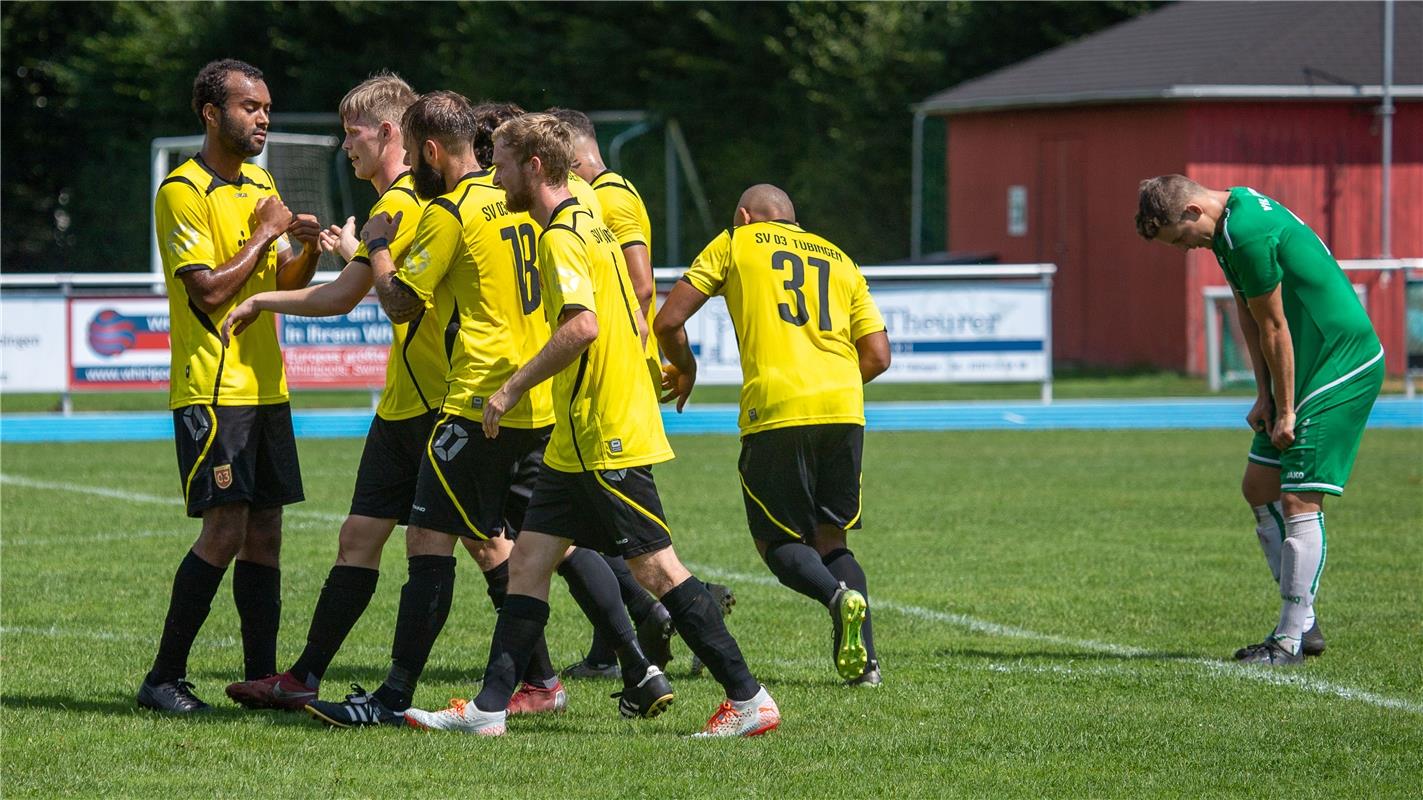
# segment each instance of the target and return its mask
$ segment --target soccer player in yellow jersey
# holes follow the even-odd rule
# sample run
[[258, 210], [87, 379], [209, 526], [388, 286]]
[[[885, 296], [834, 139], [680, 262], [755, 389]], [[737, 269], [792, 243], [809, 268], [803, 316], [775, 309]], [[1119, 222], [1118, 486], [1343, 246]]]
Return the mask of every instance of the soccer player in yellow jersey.
[[[369, 604], [378, 580], [382, 549], [396, 525], [407, 523], [425, 444], [445, 394], [445, 378], [448, 367], [444, 330], [453, 306], [444, 293], [436, 293], [430, 306], [408, 323], [393, 323], [385, 385], [368, 434], [358, 469], [349, 514], [341, 527], [336, 562], [325, 581], [311, 622], [305, 649], [287, 672], [229, 685], [227, 695], [251, 708], [301, 709], [316, 697], [319, 684], [334, 655]], [[414, 90], [400, 77], [383, 72], [357, 85], [341, 100], [339, 111], [345, 133], [343, 147], [358, 178], [370, 181], [380, 195], [371, 213], [403, 213], [408, 220], [389, 243], [393, 258], [402, 260], [412, 240], [423, 203], [417, 198], [405, 160], [400, 123], [403, 113], [417, 99]], [[348, 228], [333, 227], [322, 234], [321, 249], [338, 253], [348, 264], [332, 283], [297, 290], [266, 292], [249, 297], [230, 314], [223, 330], [238, 334], [265, 311], [312, 316], [332, 316], [348, 313], [371, 291], [373, 279], [369, 256]]]
[[[195, 78], [192, 105], [205, 130], [201, 153], [178, 166], [160, 185], [155, 203], [155, 222], [170, 303], [172, 361], [170, 390], [180, 474], [188, 516], [203, 518], [201, 533], [177, 571], [156, 659], [136, 695], [140, 706], [169, 713], [189, 713], [208, 709], [186, 680], [187, 656], [228, 565], [237, 558], [232, 588], [241, 621], [246, 678], [273, 673], [280, 612], [280, 553], [282, 506], [304, 498], [283, 368], [275, 330], [270, 321], [254, 329], [244, 342], [225, 345], [219, 331], [226, 314], [245, 298], [264, 289], [305, 287], [315, 270], [320, 224], [310, 215], [294, 216], [279, 198], [270, 173], [244, 161], [264, 148], [272, 99], [259, 69], [231, 59], [208, 63]], [[287, 237], [295, 237], [303, 247], [297, 255]]]
[[[636, 187], [625, 177], [609, 169], [603, 162], [593, 123], [587, 115], [574, 109], [552, 108], [547, 111], [573, 131], [573, 172], [592, 186], [602, 207], [602, 219], [617, 238], [640, 310], [650, 331], [656, 297], [651, 261], [652, 231], [647, 209]], [[668, 639], [674, 633], [669, 614], [635, 579], [620, 556], [607, 556], [607, 562], [617, 577], [621, 594], [631, 616], [637, 623], [640, 642], [653, 662], [664, 669], [671, 656]], [[618, 675], [612, 648], [598, 636], [596, 630], [586, 658], [564, 669], [563, 675], [571, 677], [597, 677]], [[655, 338], [649, 336], [646, 346], [649, 369], [660, 384], [661, 366]], [[716, 584], [707, 585], [725, 611], [734, 601], [729, 588]], [[699, 673], [701, 664], [694, 658], [692, 672]]]
[[[504, 123], [495, 136], [495, 171], [511, 210], [529, 210], [544, 229], [537, 243], [544, 307], [554, 334], [538, 353], [515, 372], [483, 405], [483, 433], [496, 443], [509, 434], [505, 421], [551, 378], [556, 423], [511, 561], [509, 592], [499, 613], [481, 693], [472, 701], [455, 701], [449, 709], [433, 712], [408, 709], [405, 720], [415, 727], [493, 735], [505, 733], [506, 707], [521, 670], [547, 622], [550, 578], [571, 542], [624, 556], [641, 582], [664, 602], [683, 636], [726, 689], [728, 697], [701, 735], [757, 735], [778, 726], [780, 718], [775, 702], [751, 674], [706, 589], [677, 560], [650, 468], [673, 457], [662, 428], [655, 388], [643, 357], [646, 334], [614, 234], [567, 189], [572, 132], [549, 114], [530, 114]], [[623, 661], [620, 711], [626, 716], [657, 716], [674, 698], [664, 675], [644, 658]]]
[[890, 352], [885, 326], [856, 264], [831, 242], [798, 226], [789, 196], [774, 186], [763, 184], [750, 187], [741, 197], [732, 225], [699, 253], [654, 320], [654, 330], [669, 361], [667, 387], [680, 412], [695, 384], [696, 366], [684, 330], [685, 321], [713, 295], [724, 295], [738, 339], [743, 377], [739, 422], [743, 440], [739, 469], [749, 527], [764, 561], [783, 584], [827, 606], [832, 620], [834, 661], [840, 676], [853, 686], [876, 686], [882, 681], [871, 635], [865, 573], [847, 546], [847, 531], [861, 526], [861, 458], [864, 428], [862, 385], [889, 368]]
[[[503, 195], [473, 155], [474, 118], [468, 101], [451, 91], [428, 94], [408, 106], [401, 123], [416, 194], [430, 201], [418, 218], [375, 214], [361, 232], [379, 297], [392, 322], [412, 322], [447, 295], [457, 323], [439, 416], [423, 443], [406, 537], [410, 577], [402, 592], [389, 673], [375, 693], [358, 689], [341, 703], [313, 700], [305, 707], [318, 720], [341, 727], [400, 723], [431, 650], [450, 610], [455, 576], [454, 544], [467, 538], [497, 606], [504, 591], [500, 579], [511, 543], [503, 534], [505, 509], [515, 465], [530, 452], [542, 448], [553, 419], [548, 393], [533, 397], [506, 420], [507, 435], [496, 443], [468, 433], [478, 431], [478, 412], [486, 399], [547, 335], [547, 325], [539, 311], [538, 285], [530, 254], [535, 234], [527, 215], [512, 214], [504, 206]], [[550, 662], [544, 672], [549, 710], [556, 710], [563, 697]], [[391, 252], [405, 227], [414, 231], [398, 264]]]

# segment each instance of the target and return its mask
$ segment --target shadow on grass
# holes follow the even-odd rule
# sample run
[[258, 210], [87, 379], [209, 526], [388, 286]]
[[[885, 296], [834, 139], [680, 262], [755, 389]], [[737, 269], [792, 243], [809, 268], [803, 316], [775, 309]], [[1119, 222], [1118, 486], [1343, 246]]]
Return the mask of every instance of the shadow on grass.
[[251, 719], [256, 715], [274, 724], [313, 725], [314, 721], [303, 712], [253, 711], [230, 705], [224, 696], [208, 711], [187, 715], [163, 715], [138, 706], [133, 696], [127, 693], [83, 697], [49, 694], [24, 695], [7, 693], [0, 696], [0, 708], [7, 709], [43, 710], [53, 712], [83, 713], [171, 720], [175, 722], [199, 724], [228, 724]]
[[1126, 653], [1119, 653], [1096, 651], [997, 650], [941, 648], [932, 652], [935, 657], [946, 658], [979, 659], [1000, 661], [1005, 660], [1088, 661], [1181, 661], [1197, 659], [1203, 657], [1198, 653], [1159, 651], [1149, 651]]

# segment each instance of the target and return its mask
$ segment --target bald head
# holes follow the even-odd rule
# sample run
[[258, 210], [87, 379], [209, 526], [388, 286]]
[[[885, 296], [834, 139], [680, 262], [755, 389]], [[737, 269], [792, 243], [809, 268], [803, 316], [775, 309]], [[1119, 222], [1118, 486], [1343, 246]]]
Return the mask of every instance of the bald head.
[[756, 184], [745, 190], [738, 203], [737, 220], [741, 225], [759, 221], [778, 220], [795, 221], [795, 209], [789, 197], [782, 189], [770, 184]]

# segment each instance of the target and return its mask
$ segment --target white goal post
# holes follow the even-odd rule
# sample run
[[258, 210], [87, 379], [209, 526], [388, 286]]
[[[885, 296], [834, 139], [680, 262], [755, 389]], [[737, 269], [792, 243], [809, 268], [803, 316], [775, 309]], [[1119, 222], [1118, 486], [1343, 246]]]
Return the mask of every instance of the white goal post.
[[[338, 220], [331, 184], [333, 160], [340, 155], [338, 138], [334, 136], [269, 132], [264, 150], [250, 161], [273, 173], [284, 200], [293, 208], [316, 214], [320, 220]], [[161, 183], [178, 163], [200, 151], [204, 141], [203, 135], [154, 138], [151, 143], [151, 187], [150, 198], [154, 198]], [[150, 271], [161, 277], [163, 270], [158, 240], [151, 212], [147, 217], [150, 230]], [[341, 269], [332, 257], [324, 254], [319, 269]]]
[[[1254, 375], [1240, 338], [1233, 292], [1227, 285], [1203, 286], [1202, 297], [1204, 314], [1207, 378], [1210, 391], [1218, 392], [1230, 384], [1253, 383]], [[1423, 270], [1423, 259], [1361, 259], [1339, 261], [1341, 268], [1347, 273], [1384, 272], [1393, 280], [1406, 281], [1409, 270]], [[1358, 283], [1352, 283], [1367, 313], [1372, 303], [1368, 286]], [[1414, 395], [1417, 372], [1409, 369], [1405, 374], [1405, 389], [1409, 397]], [[1407, 350], [1407, 342], [1384, 341], [1386, 352], [1401, 347]], [[1407, 308], [1403, 318], [1407, 320]]]

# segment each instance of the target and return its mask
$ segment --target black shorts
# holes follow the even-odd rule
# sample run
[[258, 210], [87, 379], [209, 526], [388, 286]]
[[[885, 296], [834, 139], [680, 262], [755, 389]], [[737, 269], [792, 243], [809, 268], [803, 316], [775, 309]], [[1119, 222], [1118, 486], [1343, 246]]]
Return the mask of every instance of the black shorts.
[[837, 423], [789, 427], [754, 433], [744, 437], [738, 465], [749, 528], [755, 539], [770, 542], [810, 540], [821, 523], [847, 530], [861, 527], [861, 469], [864, 429], [862, 425]]
[[498, 536], [505, 531], [506, 503], [519, 463], [546, 444], [551, 426], [536, 430], [502, 427], [496, 439], [485, 437], [480, 421], [444, 413], [430, 432], [420, 463], [417, 484], [409, 518], [410, 525], [454, 535], [468, 536], [482, 540]]
[[191, 405], [173, 411], [176, 449], [182, 489], [188, 516], [196, 518], [209, 508], [234, 503], [245, 503], [254, 508], [270, 508], [303, 501], [304, 495], [289, 403], [252, 406], [225, 406]]
[[541, 438], [537, 445], [511, 467], [510, 485], [505, 502], [504, 520], [506, 524], [505, 533], [508, 538], [516, 538], [519, 531], [523, 529], [527, 510], [539, 475], [543, 468], [543, 454], [552, 432], [552, 427], [540, 428]]
[[379, 519], [393, 519], [402, 525], [407, 524], [416, 489], [420, 466], [431, 431], [439, 416], [439, 411], [431, 411], [412, 418], [391, 421], [376, 416], [370, 426], [359, 465], [349, 513]]
[[645, 466], [612, 470], [566, 473], [545, 466], [537, 479], [522, 529], [570, 539], [577, 545], [608, 554], [633, 558], [671, 546], [670, 532], [650, 468]]

